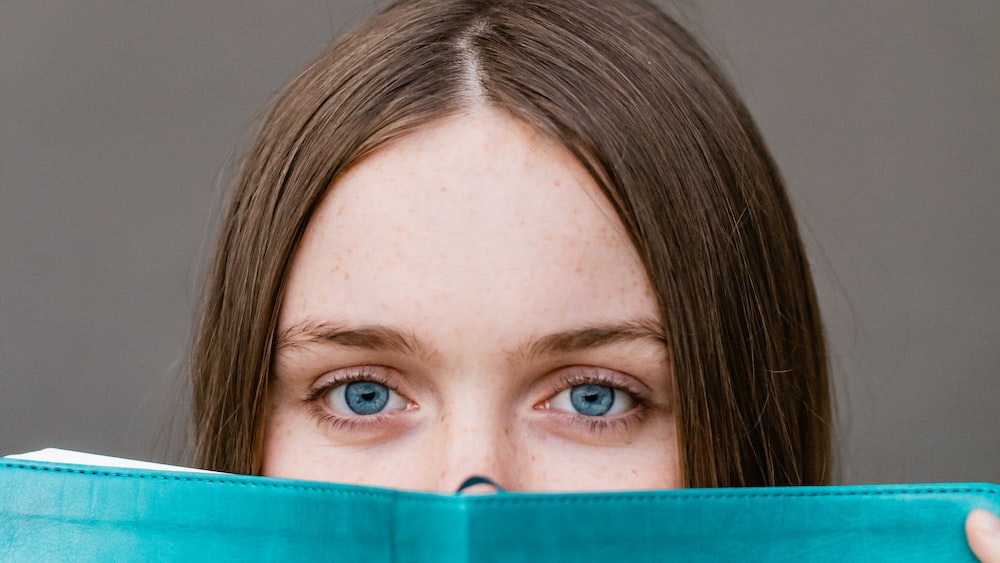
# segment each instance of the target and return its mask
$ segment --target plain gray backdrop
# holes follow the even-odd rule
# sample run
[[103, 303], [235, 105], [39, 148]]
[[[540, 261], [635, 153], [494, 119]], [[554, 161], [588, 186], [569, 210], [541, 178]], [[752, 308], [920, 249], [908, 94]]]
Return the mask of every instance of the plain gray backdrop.
[[[187, 402], [182, 379], [200, 278], [234, 160], [274, 94], [337, 35], [373, 10], [372, 2], [327, 0], [263, 1], [0, 0], [0, 454], [57, 446], [125, 456], [177, 460], [182, 452]], [[676, 10], [730, 75], [756, 118], [784, 174], [806, 239], [830, 338], [838, 404], [838, 446], [844, 482], [1000, 481], [1000, 261], [997, 250], [1000, 228], [1000, 5], [996, 0], [807, 0], [688, 0]]]

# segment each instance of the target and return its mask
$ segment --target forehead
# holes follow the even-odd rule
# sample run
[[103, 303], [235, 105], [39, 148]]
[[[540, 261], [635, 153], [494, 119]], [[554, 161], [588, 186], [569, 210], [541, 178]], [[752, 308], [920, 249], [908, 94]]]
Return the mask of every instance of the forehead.
[[521, 315], [535, 324], [617, 320], [627, 315], [657, 316], [648, 280], [622, 225], [588, 174], [565, 148], [521, 122], [495, 111], [482, 111], [448, 118], [424, 127], [376, 152], [339, 177], [318, 207], [293, 260], [280, 321], [285, 327], [306, 315], [371, 322], [441, 323], [437, 312], [479, 317], [487, 324], [511, 315]]

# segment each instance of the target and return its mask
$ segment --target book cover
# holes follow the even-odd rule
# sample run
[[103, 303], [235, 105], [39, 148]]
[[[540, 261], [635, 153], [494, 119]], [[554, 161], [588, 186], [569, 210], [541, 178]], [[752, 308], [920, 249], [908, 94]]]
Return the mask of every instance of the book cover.
[[182, 468], [131, 468], [0, 458], [0, 561], [75, 560], [317, 560], [392, 562], [620, 561], [723, 560], [972, 560], [964, 535], [963, 520], [974, 507], [1000, 512], [1000, 486], [987, 484], [875, 485], [864, 486], [666, 490], [598, 493], [505, 493], [481, 495], [421, 493], [348, 485], [186, 471]]

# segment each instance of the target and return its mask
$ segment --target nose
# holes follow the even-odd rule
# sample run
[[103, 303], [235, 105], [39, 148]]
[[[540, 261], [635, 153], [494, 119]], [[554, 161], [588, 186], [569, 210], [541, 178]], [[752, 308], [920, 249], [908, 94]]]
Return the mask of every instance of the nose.
[[[500, 416], [487, 416], [481, 411], [462, 415], [458, 413], [444, 416], [439, 426], [438, 447], [433, 449], [439, 453], [436, 460], [431, 460], [431, 466], [437, 467], [437, 476], [432, 489], [441, 492], [456, 492], [469, 477], [485, 477], [503, 489], [513, 490], [522, 478], [518, 456], [519, 446], [512, 437], [513, 430], [509, 421]], [[479, 483], [463, 489], [464, 493], [493, 492], [493, 487], [485, 483]]]

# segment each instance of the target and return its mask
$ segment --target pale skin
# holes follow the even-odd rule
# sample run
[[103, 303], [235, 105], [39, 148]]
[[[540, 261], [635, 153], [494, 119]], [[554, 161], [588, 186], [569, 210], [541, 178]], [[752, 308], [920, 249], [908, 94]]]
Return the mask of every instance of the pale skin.
[[[478, 110], [432, 124], [387, 146], [342, 175], [322, 201], [295, 256], [280, 313], [278, 344], [264, 438], [263, 472], [268, 475], [349, 482], [423, 490], [454, 491], [469, 475], [485, 475], [510, 490], [577, 490], [680, 487], [670, 365], [656, 300], [642, 265], [619, 220], [584, 169], [563, 147], [519, 122], [490, 110]], [[344, 398], [349, 379], [368, 379], [393, 390], [383, 411], [365, 416], [352, 413]], [[586, 387], [613, 398], [612, 408], [600, 417], [575, 413], [570, 390]]]
[[[549, 491], [673, 488], [684, 485], [679, 470], [671, 364], [656, 300], [641, 263], [620, 222], [587, 173], [565, 148], [520, 122], [494, 110], [477, 109], [430, 124], [386, 146], [342, 174], [322, 200], [293, 259], [281, 307], [273, 375], [264, 423], [262, 470], [264, 475], [435, 491], [454, 491], [469, 475], [487, 476], [508, 490]], [[1000, 520], [979, 510], [965, 522], [971, 548], [981, 560], [1000, 562]]]

